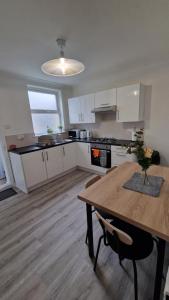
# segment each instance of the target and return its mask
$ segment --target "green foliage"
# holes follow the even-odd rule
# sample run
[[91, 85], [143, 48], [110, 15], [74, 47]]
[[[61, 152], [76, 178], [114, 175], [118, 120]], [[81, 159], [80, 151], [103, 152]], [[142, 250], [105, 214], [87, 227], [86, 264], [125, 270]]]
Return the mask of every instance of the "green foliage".
[[137, 160], [139, 164], [142, 168], [143, 171], [147, 170], [150, 167], [151, 163], [151, 158], [145, 157], [144, 144], [143, 138], [144, 130], [145, 129], [140, 129], [140, 130], [136, 132], [135, 137], [136, 135], [136, 141], [134, 141], [129, 145], [128, 146], [127, 153], [132, 154], [132, 153], [136, 155], [137, 159]]
[[49, 134], [53, 134], [53, 130], [49, 127], [47, 125], [47, 133]]

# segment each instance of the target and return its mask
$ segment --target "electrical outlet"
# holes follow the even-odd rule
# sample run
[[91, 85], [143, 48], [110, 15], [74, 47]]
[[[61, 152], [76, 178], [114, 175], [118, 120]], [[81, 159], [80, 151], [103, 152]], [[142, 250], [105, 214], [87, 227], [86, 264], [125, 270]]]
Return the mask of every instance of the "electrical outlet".
[[17, 140], [24, 140], [24, 135], [17, 135]]

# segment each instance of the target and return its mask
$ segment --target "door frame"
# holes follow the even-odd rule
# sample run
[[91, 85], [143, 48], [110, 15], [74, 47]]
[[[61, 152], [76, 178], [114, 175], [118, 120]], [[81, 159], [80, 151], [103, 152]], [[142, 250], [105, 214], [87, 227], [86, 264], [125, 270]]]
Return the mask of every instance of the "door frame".
[[0, 129], [0, 154], [2, 158], [3, 167], [4, 167], [6, 178], [6, 182], [3, 186], [2, 184], [2, 188], [0, 188], [0, 191], [4, 190], [10, 187], [14, 184], [14, 179], [12, 170], [9, 156], [6, 142], [4, 129], [1, 126]]

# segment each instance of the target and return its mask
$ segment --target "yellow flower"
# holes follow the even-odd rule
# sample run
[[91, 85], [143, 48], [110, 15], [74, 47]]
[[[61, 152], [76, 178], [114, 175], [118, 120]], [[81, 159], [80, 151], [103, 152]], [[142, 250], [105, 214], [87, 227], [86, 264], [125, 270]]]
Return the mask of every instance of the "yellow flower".
[[146, 158], [150, 158], [151, 159], [153, 152], [152, 148], [148, 147], [146, 148], [144, 148], [144, 155]]

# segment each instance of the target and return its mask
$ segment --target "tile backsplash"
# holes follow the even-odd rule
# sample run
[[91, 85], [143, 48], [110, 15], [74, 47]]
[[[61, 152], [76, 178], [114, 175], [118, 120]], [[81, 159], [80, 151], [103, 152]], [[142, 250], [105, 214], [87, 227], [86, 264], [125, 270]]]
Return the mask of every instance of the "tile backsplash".
[[[4, 137], [6, 138], [7, 149], [8, 148], [9, 150], [10, 145], [16, 145], [17, 148], [22, 147], [28, 146], [34, 144], [38, 142], [38, 137], [33, 134], [34, 133], [28, 133], [30, 134], [13, 135]], [[55, 138], [59, 135], [59, 138], [63, 138], [63, 139], [68, 137], [67, 131], [62, 133], [57, 135], [56, 133]]]
[[33, 133], [28, 133], [30, 134], [14, 135], [4, 137], [6, 138], [7, 149], [8, 148], [9, 150], [10, 145], [16, 145], [17, 149], [18, 147], [22, 147], [37, 143], [38, 141], [38, 137], [35, 137]]
[[96, 119], [96, 123], [94, 124], [82, 124], [74, 125], [70, 126], [73, 128], [86, 129], [92, 131], [92, 135], [95, 137], [113, 137], [119, 139], [131, 139], [132, 135], [132, 129], [135, 128], [143, 128], [144, 126], [144, 122], [137, 122], [123, 123], [119, 123], [116, 121], [115, 114], [111, 112], [107, 112], [105, 113], [97, 114]]

